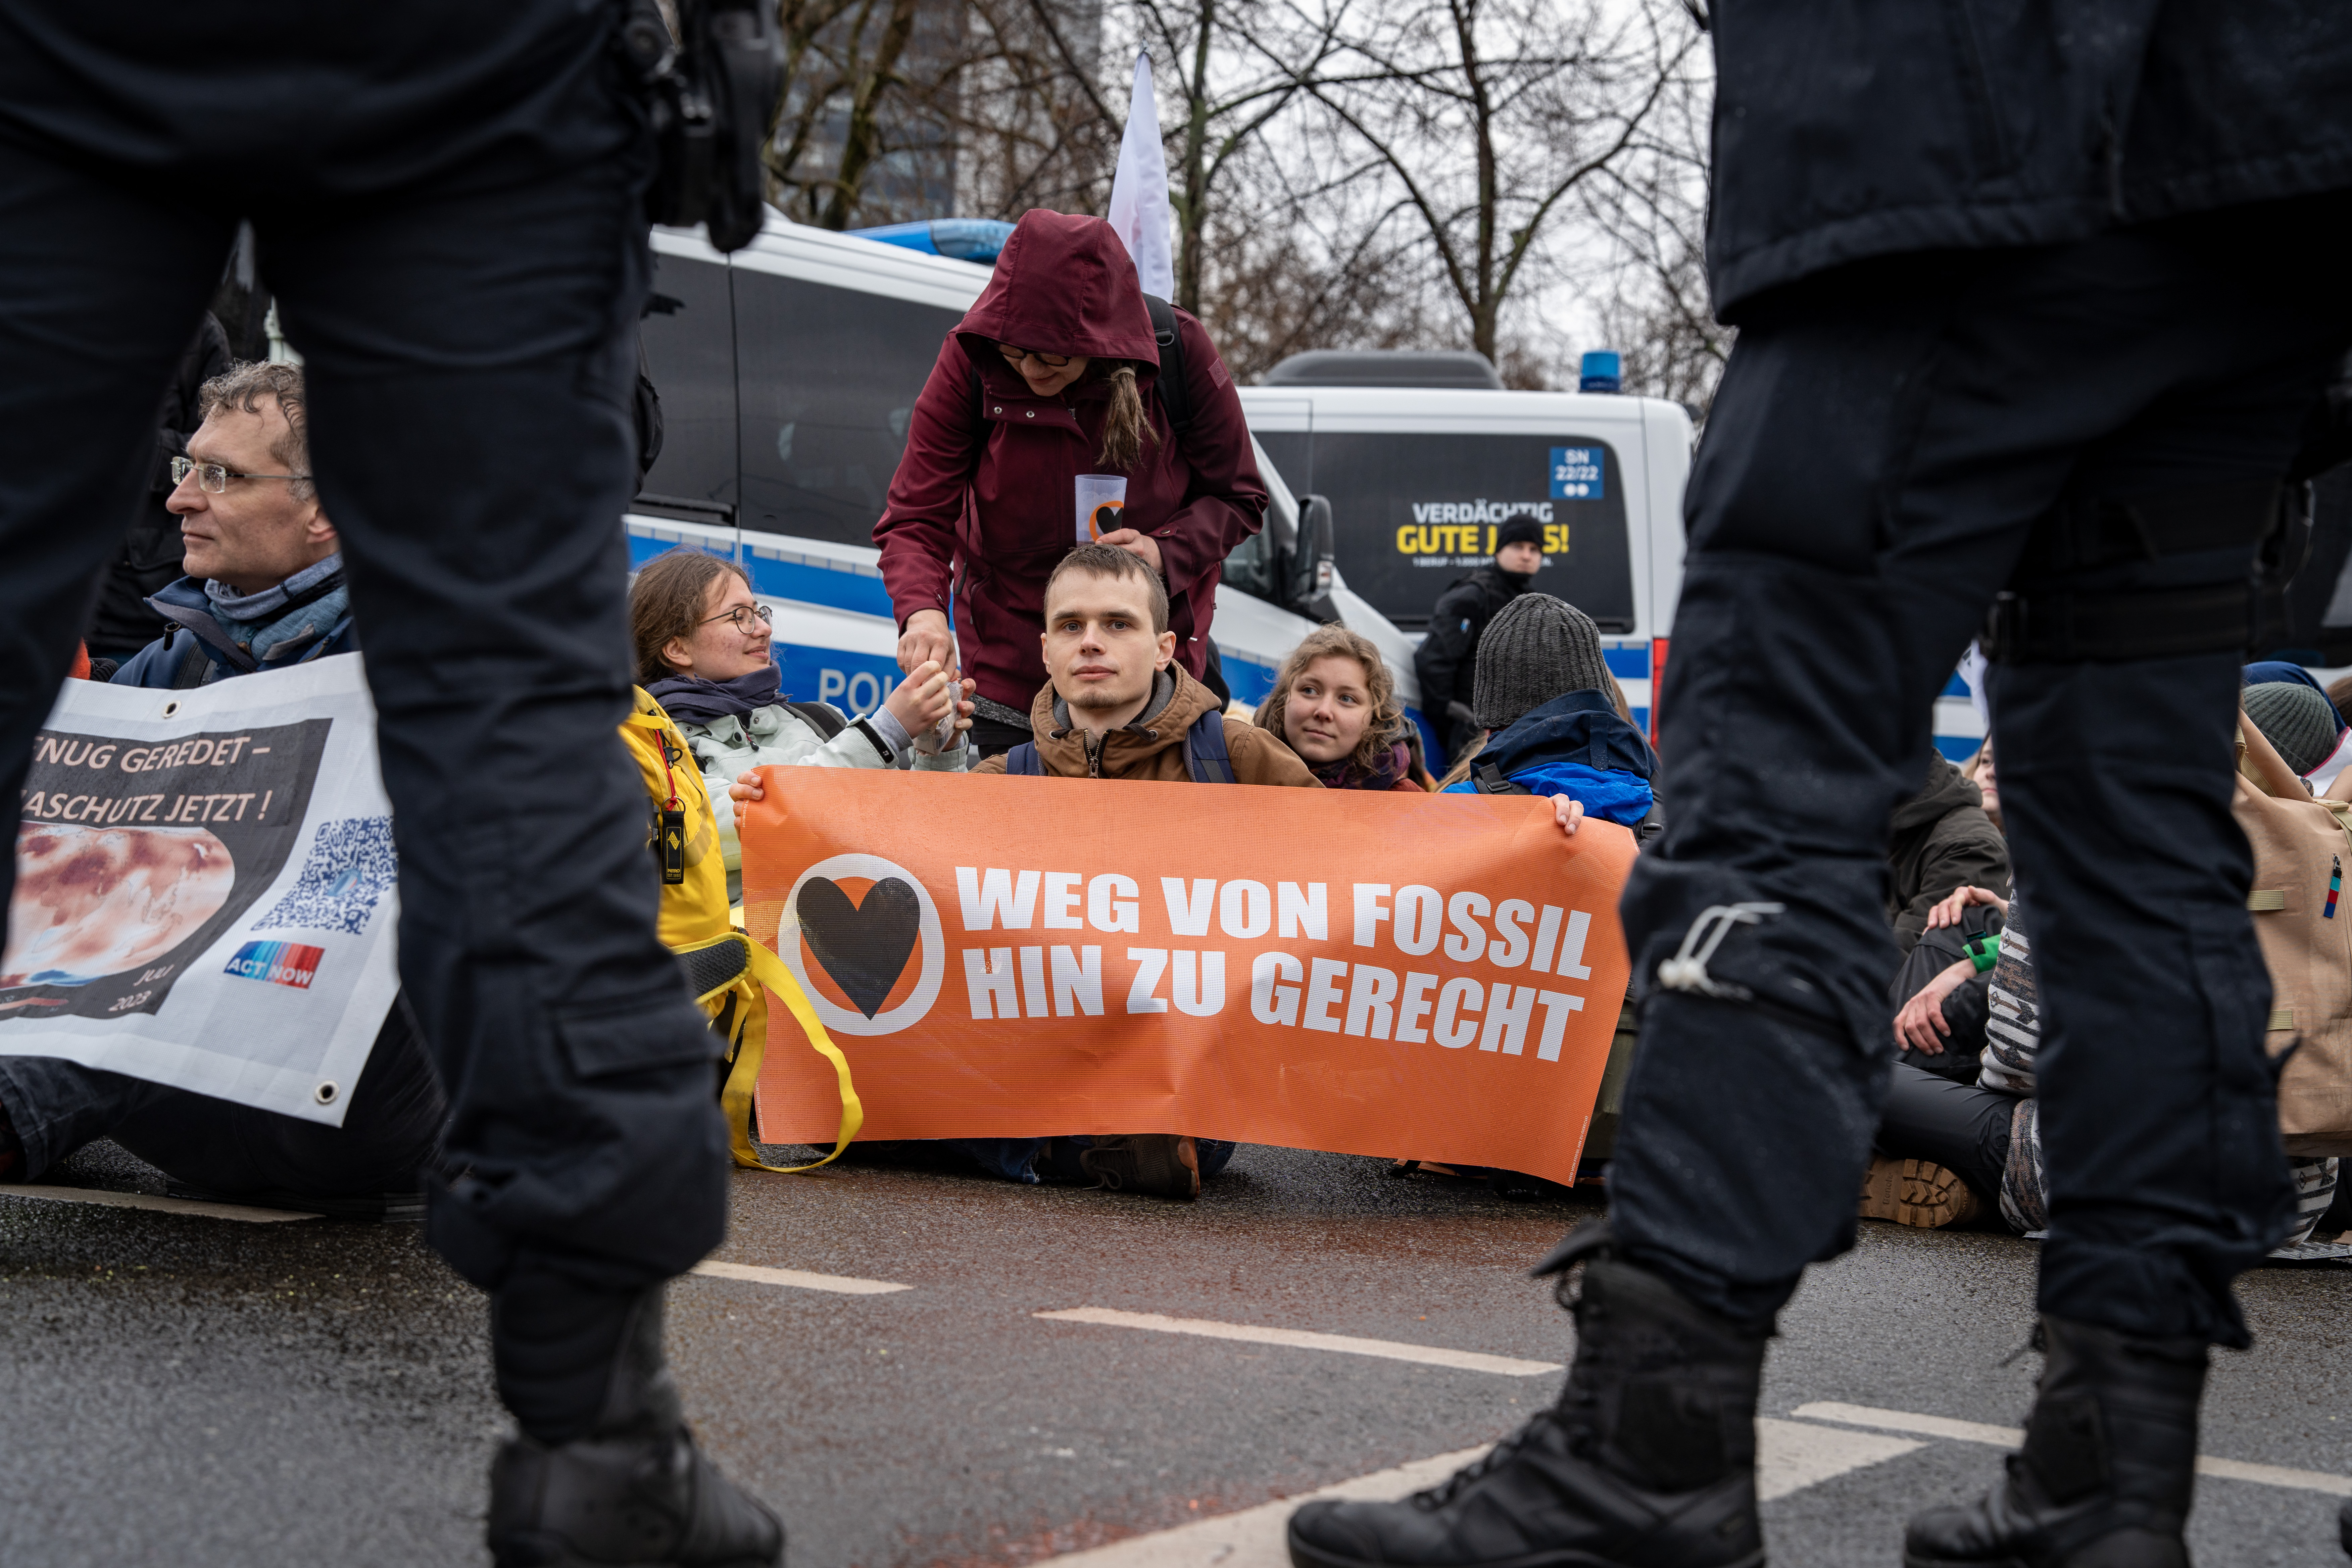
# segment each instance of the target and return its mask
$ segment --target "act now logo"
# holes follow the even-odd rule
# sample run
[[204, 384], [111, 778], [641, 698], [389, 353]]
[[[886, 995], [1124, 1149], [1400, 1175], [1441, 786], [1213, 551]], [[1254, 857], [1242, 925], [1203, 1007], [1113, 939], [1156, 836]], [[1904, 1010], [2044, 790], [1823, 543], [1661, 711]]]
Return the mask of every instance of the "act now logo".
[[225, 967], [228, 974], [302, 989], [310, 988], [324, 952], [320, 947], [280, 942], [250, 942], [241, 946]]

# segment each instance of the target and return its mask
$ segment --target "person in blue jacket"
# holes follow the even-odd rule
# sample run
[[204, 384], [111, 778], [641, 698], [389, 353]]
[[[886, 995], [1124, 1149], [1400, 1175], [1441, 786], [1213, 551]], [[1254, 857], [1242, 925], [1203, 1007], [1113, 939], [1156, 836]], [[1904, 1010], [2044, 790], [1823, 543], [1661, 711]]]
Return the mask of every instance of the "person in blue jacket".
[[114, 684], [179, 689], [358, 648], [336, 531], [323, 511], [309, 471], [303, 376], [299, 365], [263, 363], [240, 366], [205, 384], [200, 397], [204, 423], [188, 442], [187, 457], [172, 459], [173, 487], [165, 504], [180, 520], [186, 574], [145, 601], [171, 625], [166, 634], [122, 663], [110, 678]]
[[1442, 793], [1521, 793], [1569, 797], [1582, 807], [1580, 814], [1637, 828], [1656, 805], [1651, 782], [1656, 760], [1646, 739], [1620, 711], [1592, 620], [1552, 595], [1530, 593], [1512, 600], [1492, 618], [1477, 648], [1473, 695], [1476, 721], [1489, 731], [1485, 743], [1456, 764]]

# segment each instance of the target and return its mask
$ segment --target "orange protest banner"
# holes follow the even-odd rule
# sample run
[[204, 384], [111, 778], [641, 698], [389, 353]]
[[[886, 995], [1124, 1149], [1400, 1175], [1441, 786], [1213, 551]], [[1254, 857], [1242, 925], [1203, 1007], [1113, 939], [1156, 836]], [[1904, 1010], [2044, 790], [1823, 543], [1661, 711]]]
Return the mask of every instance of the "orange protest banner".
[[[772, 767], [743, 828], [746, 927], [792, 968], [854, 1069], [868, 1140], [1165, 1132], [1336, 1152], [1489, 1165], [1572, 1182], [1628, 977], [1616, 900], [1636, 850], [1627, 830], [1593, 820], [1565, 836], [1548, 800], [1520, 796], [1447, 796]], [[836, 1081], [782, 1006], [773, 1006], [757, 1108], [763, 1140], [830, 1142], [839, 1116]]]

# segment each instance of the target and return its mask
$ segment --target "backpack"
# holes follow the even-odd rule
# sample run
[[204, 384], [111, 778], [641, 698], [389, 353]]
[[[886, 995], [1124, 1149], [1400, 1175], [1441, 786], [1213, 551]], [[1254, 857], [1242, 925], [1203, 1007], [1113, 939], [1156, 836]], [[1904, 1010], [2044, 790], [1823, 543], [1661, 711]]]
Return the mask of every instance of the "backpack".
[[[656, 935], [679, 961], [689, 992], [723, 1043], [729, 1068], [719, 1095], [738, 1165], [785, 1172], [812, 1170], [838, 1157], [862, 1125], [863, 1115], [846, 1059], [834, 1043], [791, 972], [774, 953], [734, 926], [716, 832], [716, 811], [686, 740], [656, 700], [639, 687], [619, 734], [639, 770], [648, 798], [649, 843], [662, 879]], [[753, 1145], [753, 1097], [767, 1041], [767, 992], [782, 998], [814, 1047], [835, 1069], [843, 1111], [833, 1152], [810, 1165], [779, 1168], [761, 1160]], [[793, 704], [796, 712], [823, 705]], [[836, 713], [831, 729], [843, 727]]]
[[[1187, 731], [1185, 746], [1187, 767], [1192, 783], [1238, 783], [1224, 740], [1222, 709], [1213, 709], [1197, 719]], [[1006, 772], [1008, 775], [1044, 776], [1042, 763], [1034, 742], [1018, 744], [1006, 754]]]
[[2281, 1066], [2276, 1096], [2282, 1137], [2289, 1156], [2352, 1155], [2352, 907], [2342, 899], [2345, 866], [2352, 860], [2352, 803], [2312, 796], [2251, 723], [2242, 721], [2241, 761], [2231, 813], [2253, 850], [2254, 879], [2247, 901], [2273, 990], [2265, 1046]]
[[[1160, 371], [1153, 391], [1180, 443], [1192, 416], [1181, 333], [1173, 305], [1162, 299], [1147, 293], [1143, 294], [1160, 355]], [[977, 364], [971, 366], [971, 380], [976, 404], [985, 405], [986, 392]]]
[[[1533, 794], [1531, 790], [1502, 775], [1496, 764], [1486, 763], [1475, 765], [1469, 778], [1478, 794], [1528, 795]], [[1663, 831], [1664, 823], [1661, 812], [1654, 798], [1653, 805], [1641, 822], [1633, 826], [1638, 849], [1643, 848]]]

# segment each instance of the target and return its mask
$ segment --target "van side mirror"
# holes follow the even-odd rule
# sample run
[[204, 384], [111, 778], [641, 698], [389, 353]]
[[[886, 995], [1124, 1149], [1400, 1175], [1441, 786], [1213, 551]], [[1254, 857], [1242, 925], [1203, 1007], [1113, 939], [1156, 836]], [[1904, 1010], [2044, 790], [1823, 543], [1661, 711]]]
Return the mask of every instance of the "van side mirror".
[[1299, 498], [1299, 534], [1286, 563], [1289, 570], [1284, 598], [1294, 612], [1322, 623], [1339, 618], [1328, 602], [1334, 580], [1335, 531], [1331, 505], [1326, 497], [1311, 494]]

